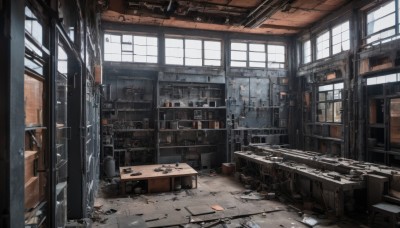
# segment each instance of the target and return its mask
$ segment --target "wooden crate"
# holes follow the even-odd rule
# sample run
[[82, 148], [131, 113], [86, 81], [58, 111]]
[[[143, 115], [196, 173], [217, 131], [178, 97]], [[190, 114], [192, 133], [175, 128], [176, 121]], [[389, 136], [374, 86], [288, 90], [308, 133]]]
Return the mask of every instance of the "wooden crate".
[[33, 176], [34, 178], [35, 160], [37, 157], [37, 151], [25, 151], [24, 158], [25, 156], [25, 183], [27, 183]]
[[38, 205], [39, 201], [40, 202], [39, 183], [39, 178], [37, 177], [33, 177], [29, 179], [29, 180], [25, 185], [25, 209], [28, 209], [33, 208]]
[[43, 121], [43, 82], [27, 75], [25, 75], [24, 89], [25, 107], [25, 123], [27, 127], [34, 126], [38, 126], [42, 125]]

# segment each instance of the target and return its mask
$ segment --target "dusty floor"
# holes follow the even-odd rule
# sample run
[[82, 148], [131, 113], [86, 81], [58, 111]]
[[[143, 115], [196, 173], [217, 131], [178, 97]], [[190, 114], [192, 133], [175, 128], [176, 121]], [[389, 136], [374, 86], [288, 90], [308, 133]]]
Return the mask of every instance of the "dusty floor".
[[[276, 199], [272, 200], [252, 200], [240, 198], [246, 189], [232, 177], [218, 175], [214, 176], [202, 175], [198, 178], [198, 189], [182, 190], [173, 192], [154, 194], [129, 194], [125, 196], [118, 195], [118, 181], [115, 180], [110, 183], [103, 182], [97, 199], [95, 205], [98, 209], [94, 214], [94, 220], [93, 227], [211, 227], [249, 227], [253, 228], [262, 227], [288, 227], [292, 228], [297, 227], [311, 227], [301, 222], [303, 218], [296, 210], [280, 202]], [[209, 208], [214, 205], [219, 205], [225, 210], [206, 215], [192, 216], [185, 207], [197, 206], [202, 205]], [[320, 221], [324, 226], [318, 225], [313, 227], [363, 227], [356, 223], [353, 223], [347, 220], [334, 221], [325, 219]]]

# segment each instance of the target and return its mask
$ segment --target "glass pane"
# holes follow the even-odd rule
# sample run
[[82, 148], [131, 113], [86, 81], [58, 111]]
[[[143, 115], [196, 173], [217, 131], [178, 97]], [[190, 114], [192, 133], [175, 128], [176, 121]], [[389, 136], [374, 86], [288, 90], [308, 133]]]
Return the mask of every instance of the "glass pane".
[[259, 52], [265, 52], [265, 45], [263, 44], [249, 44], [249, 49], [250, 51]]
[[246, 61], [247, 59], [247, 52], [239, 51], [231, 51], [231, 59], [234, 60], [241, 60]]
[[326, 100], [333, 100], [333, 91], [328, 91], [327, 94]]
[[200, 58], [201, 60], [202, 56], [202, 50], [200, 49], [185, 49], [185, 57], [190, 58]]
[[335, 102], [334, 105], [334, 122], [342, 122], [341, 120], [342, 106], [342, 102]]
[[396, 148], [400, 148], [400, 98], [395, 98], [397, 99], [391, 99], [390, 104], [390, 142], [392, 147]]
[[147, 38], [144, 36], [134, 36], [134, 44], [136, 45], [140, 45], [145, 46], [147, 43]]
[[185, 49], [189, 49], [187, 48], [194, 49], [200, 49], [201, 51], [202, 47], [202, 41], [200, 40], [194, 40], [186, 39], [185, 42]]
[[325, 109], [325, 103], [319, 103], [318, 106], [318, 113], [317, 111], [318, 117], [318, 121], [321, 122], [326, 122], [325, 115], [326, 114]]
[[221, 42], [217, 41], [204, 41], [204, 49], [207, 50], [213, 50], [220, 51], [221, 49]]
[[231, 61], [231, 66], [236, 67], [246, 67], [246, 62], [236, 61]]
[[231, 43], [231, 50], [236, 50], [247, 51], [247, 43]]
[[166, 38], [165, 41], [165, 46], [168, 47], [178, 47], [183, 48], [183, 40], [181, 39], [176, 39]]
[[204, 60], [204, 65], [209, 66], [221, 66], [221, 61], [219, 60], [206, 60], [208, 59]]
[[204, 58], [207, 59], [211, 59], [220, 60], [221, 58], [221, 52], [219, 51], [209, 50], [205, 50], [204, 53]]
[[264, 62], [264, 64], [266, 60], [266, 56], [265, 53], [255, 52], [249, 52], [249, 60], [251, 61]]
[[125, 43], [130, 43], [131, 45], [132, 41], [132, 35], [123, 35], [122, 38], [122, 42]]
[[183, 65], [183, 58], [175, 57], [169, 57], [167, 56], [165, 60], [166, 64], [179, 65]]
[[168, 48], [167, 46], [166, 51], [166, 57], [183, 57], [183, 49], [181, 48]]
[[317, 100], [322, 101], [326, 101], [326, 93], [325, 92], [323, 93], [319, 93], [319, 99]]
[[331, 103], [326, 103], [326, 122], [333, 122], [333, 103], [329, 102]]
[[264, 68], [265, 68], [266, 65], [265, 62], [249, 62], [249, 66], [251, 67]]
[[188, 66], [202, 66], [202, 59], [197, 59], [185, 58], [185, 65]]

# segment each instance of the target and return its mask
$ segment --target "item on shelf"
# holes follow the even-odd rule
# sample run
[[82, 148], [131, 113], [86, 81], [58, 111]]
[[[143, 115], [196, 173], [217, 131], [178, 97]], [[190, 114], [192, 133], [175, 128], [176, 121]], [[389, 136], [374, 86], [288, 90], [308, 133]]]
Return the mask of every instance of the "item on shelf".
[[174, 105], [174, 107], [180, 107], [181, 105], [181, 103], [179, 102], [175, 102]]
[[202, 118], [202, 111], [200, 110], [194, 110], [194, 112], [193, 119], [196, 120], [201, 120]]
[[170, 124], [170, 128], [173, 129], [178, 129], [178, 121], [171, 121]]
[[217, 107], [217, 102], [215, 101], [210, 101], [209, 103], [209, 107]]
[[212, 129], [219, 129], [220, 128], [219, 123], [219, 121], [210, 121], [209, 124], [209, 128]]
[[144, 118], [143, 121], [143, 129], [149, 129], [149, 118]]
[[200, 121], [194, 121], [193, 124], [193, 128], [196, 129], [202, 129], [202, 122]]

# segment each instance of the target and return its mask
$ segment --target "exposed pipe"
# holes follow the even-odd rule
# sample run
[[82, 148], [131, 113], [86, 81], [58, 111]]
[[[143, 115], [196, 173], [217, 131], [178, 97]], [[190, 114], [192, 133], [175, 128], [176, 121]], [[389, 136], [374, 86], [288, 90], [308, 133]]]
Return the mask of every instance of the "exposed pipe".
[[257, 11], [264, 5], [270, 1], [271, 0], [264, 0], [264, 2], [263, 2], [257, 7], [247, 15], [246, 19], [253, 15], [256, 11]]

